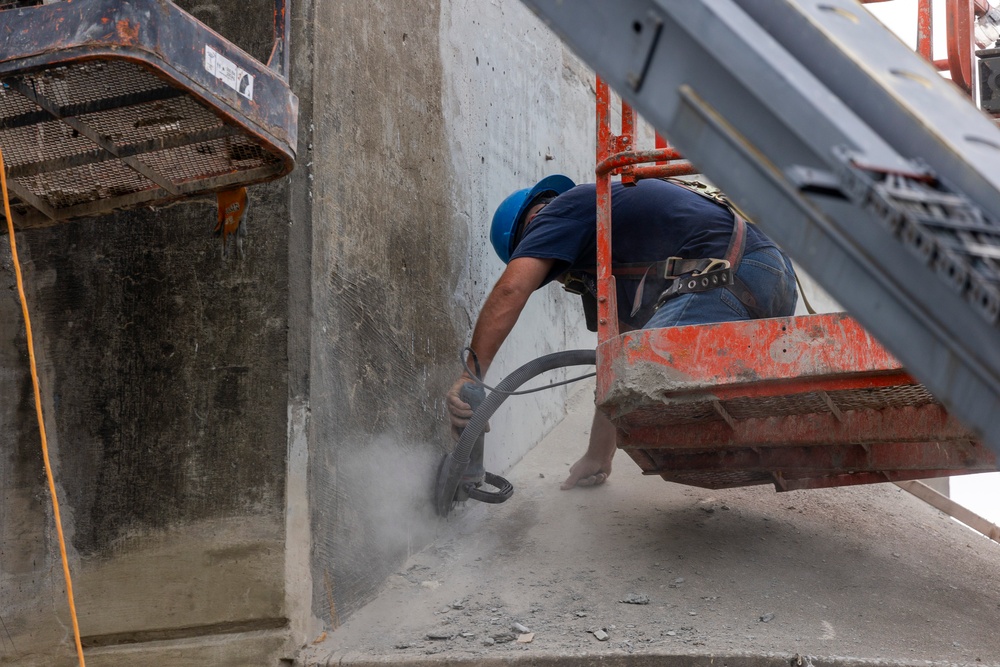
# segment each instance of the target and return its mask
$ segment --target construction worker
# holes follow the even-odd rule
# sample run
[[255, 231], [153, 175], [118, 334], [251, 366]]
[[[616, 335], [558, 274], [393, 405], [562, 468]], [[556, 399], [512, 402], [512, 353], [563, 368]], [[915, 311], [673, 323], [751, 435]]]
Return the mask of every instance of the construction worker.
[[[683, 182], [647, 179], [630, 186], [612, 183], [612, 270], [616, 277], [618, 312], [621, 330], [675, 326], [793, 315], [797, 298], [793, 267], [782, 251], [754, 225], [746, 223], [723, 198]], [[567, 176], [552, 175], [505, 198], [493, 216], [490, 237], [494, 249], [507, 266], [485, 302], [476, 323], [470, 347], [484, 375], [533, 291], [555, 280], [582, 296], [590, 330], [596, 330], [596, 185], [576, 185]], [[572, 467], [561, 488], [600, 485], [608, 478], [616, 448], [614, 424], [596, 410], [588, 450]], [[460, 387], [471, 379], [475, 366], [470, 354], [467, 371], [455, 383], [446, 397], [454, 438], [458, 438], [473, 412], [459, 396]]]

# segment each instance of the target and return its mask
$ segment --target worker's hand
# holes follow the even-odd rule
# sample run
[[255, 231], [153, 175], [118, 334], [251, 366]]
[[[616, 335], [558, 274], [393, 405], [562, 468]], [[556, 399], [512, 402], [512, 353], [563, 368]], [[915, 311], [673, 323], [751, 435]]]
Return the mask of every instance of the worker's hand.
[[589, 453], [584, 456], [571, 466], [569, 476], [561, 485], [561, 490], [567, 490], [578, 486], [581, 487], [598, 486], [604, 483], [611, 473], [611, 458], [604, 456], [595, 456]]
[[[446, 400], [451, 426], [451, 435], [454, 441], [458, 441], [465, 427], [471, 418], [474, 412], [470, 405], [461, 399], [459, 393], [463, 385], [474, 381], [470, 376], [463, 374], [453, 385], [446, 395]], [[490, 429], [488, 422], [484, 431], [487, 433]]]

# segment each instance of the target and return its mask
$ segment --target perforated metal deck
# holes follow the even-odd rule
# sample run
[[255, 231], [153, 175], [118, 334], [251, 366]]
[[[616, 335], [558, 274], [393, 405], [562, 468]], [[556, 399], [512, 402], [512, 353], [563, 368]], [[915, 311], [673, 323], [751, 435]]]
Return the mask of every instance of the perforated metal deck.
[[274, 179], [289, 172], [294, 165], [298, 102], [281, 75], [255, 60], [170, 3], [145, 0], [123, 3], [106, 0], [80, 0], [0, 12], [5, 39], [0, 46], [0, 142], [6, 161], [13, 208], [19, 227], [37, 226], [142, 205], [156, 205], [187, 197]]
[[996, 470], [996, 458], [861, 327], [844, 313], [637, 331], [626, 333], [599, 346], [598, 406], [611, 417], [618, 431], [618, 444], [649, 474], [657, 474], [670, 481], [711, 488], [773, 483], [778, 490], [896, 481]]

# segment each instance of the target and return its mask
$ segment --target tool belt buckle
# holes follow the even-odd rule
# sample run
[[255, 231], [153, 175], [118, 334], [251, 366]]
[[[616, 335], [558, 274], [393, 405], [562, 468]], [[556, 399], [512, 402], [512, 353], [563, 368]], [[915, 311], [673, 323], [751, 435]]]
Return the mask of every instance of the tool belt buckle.
[[673, 275], [675, 268], [679, 263], [684, 261], [684, 258], [673, 256], [664, 260], [658, 268], [662, 271], [658, 277], [664, 280], [673, 280], [677, 278], [677, 276]]
[[699, 276], [708, 274], [714, 271], [729, 269], [731, 265], [728, 260], [716, 259], [712, 259], [709, 265], [702, 271], [696, 271], [692, 273], [692, 276]]
[[654, 308], [660, 308], [667, 301], [673, 297], [688, 293], [703, 292], [722, 287], [727, 287], [733, 284], [734, 278], [729, 260], [713, 259], [700, 271], [693, 271], [687, 275], [675, 276], [670, 276], [672, 282], [668, 288], [662, 292]]
[[670, 281], [682, 279], [691, 276], [697, 276], [720, 270], [730, 269], [730, 262], [726, 260], [711, 258], [693, 260], [679, 257], [670, 257], [662, 263], [662, 279]]

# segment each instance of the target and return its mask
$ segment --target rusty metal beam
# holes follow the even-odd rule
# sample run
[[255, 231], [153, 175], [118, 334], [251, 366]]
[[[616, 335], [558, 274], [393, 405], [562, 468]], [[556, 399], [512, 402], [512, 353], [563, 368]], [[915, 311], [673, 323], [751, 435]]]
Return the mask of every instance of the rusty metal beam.
[[162, 188], [152, 188], [127, 195], [58, 209], [50, 209], [53, 217], [31, 216], [23, 218], [17, 225], [17, 230], [49, 227], [65, 221], [94, 216], [104, 213], [108, 207], [116, 210], [154, 204], [163, 206], [191, 195], [201, 195], [250, 183], [259, 183], [272, 179], [282, 166], [274, 165], [178, 184], [178, 195], [172, 197]]
[[992, 471], [996, 469], [996, 460], [991, 451], [979, 443], [964, 441], [949, 443], [888, 443], [805, 446], [767, 446], [709, 449], [694, 451], [671, 449], [645, 449], [654, 467], [643, 470], [647, 474], [661, 474], [667, 472], [699, 473], [732, 471], [768, 473], [775, 471], [798, 477], [860, 472], [922, 471], [933, 470], [968, 471]]
[[733, 419], [731, 424], [721, 420], [686, 423], [670, 423], [663, 413], [669, 414], [669, 405], [662, 404], [659, 408], [651, 408], [614, 420], [616, 425], [627, 432], [623, 445], [652, 449], [665, 448], [673, 450], [739, 446], [767, 446], [836, 445], [846, 443], [910, 442], [961, 442], [972, 438], [971, 432], [939, 406], [929, 405], [918, 408], [871, 410], [854, 410], [843, 412], [840, 421], [832, 414], [805, 414]]
[[[644, 396], [706, 392], [724, 401], [747, 395], [783, 394], [822, 390], [829, 391], [866, 387], [873, 388], [915, 383], [903, 366], [856, 321], [843, 312], [818, 315], [631, 331], [607, 342], [599, 359], [598, 404], [610, 406], [626, 406]], [[648, 369], [649, 383], [632, 382], [628, 375]]]
[[849, 473], [833, 475], [801, 478], [785, 478], [776, 474], [774, 481], [775, 489], [780, 492], [808, 489], [830, 488], [866, 484], [887, 483], [900, 481], [953, 476], [966, 473], [971, 471], [939, 470], [894, 471]]

